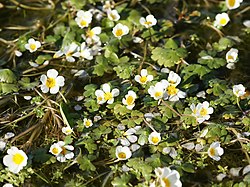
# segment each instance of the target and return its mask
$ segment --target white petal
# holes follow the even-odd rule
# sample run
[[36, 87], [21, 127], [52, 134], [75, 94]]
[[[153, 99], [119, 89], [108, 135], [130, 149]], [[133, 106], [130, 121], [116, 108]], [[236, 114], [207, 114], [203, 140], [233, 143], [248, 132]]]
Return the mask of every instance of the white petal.
[[119, 94], [120, 93], [118, 89], [114, 88], [116, 89], [113, 89], [111, 93], [112, 93], [113, 97], [117, 97]]
[[47, 76], [46, 75], [42, 75], [40, 78], [40, 81], [43, 82], [41, 83], [45, 85], [47, 80]]
[[111, 92], [110, 91], [110, 85], [106, 83], [104, 84], [103, 84], [102, 88], [105, 93]]
[[51, 78], [55, 78], [59, 75], [58, 74], [57, 70], [53, 69], [51, 69], [47, 71], [47, 77]]
[[45, 85], [41, 85], [41, 91], [44, 93], [48, 93], [49, 92], [49, 88]]
[[147, 76], [147, 70], [146, 69], [142, 69], [141, 72], [141, 76]]
[[59, 86], [57, 85], [55, 86], [51, 88], [50, 87], [50, 92], [51, 94], [55, 94], [59, 92]]
[[57, 85], [62, 87], [63, 85], [64, 87], [64, 82], [65, 80], [63, 76], [58, 76], [56, 79], [56, 83]]

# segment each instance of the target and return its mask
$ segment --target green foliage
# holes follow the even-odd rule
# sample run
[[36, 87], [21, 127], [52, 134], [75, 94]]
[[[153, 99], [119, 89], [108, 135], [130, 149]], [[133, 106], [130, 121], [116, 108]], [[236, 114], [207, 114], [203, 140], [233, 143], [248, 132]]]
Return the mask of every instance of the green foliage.
[[165, 67], [171, 67], [182, 62], [180, 61], [187, 56], [187, 52], [186, 49], [182, 48], [178, 48], [177, 44], [175, 43], [173, 39], [168, 39], [166, 43], [164, 48], [160, 47], [156, 47], [156, 48], [152, 50], [152, 54], [151, 58], [155, 61], [161, 66], [163, 65]]

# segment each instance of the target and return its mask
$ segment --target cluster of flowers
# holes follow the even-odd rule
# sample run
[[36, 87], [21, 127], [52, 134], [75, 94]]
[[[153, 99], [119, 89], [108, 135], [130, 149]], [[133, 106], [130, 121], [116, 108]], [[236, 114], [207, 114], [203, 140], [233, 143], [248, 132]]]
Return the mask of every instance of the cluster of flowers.
[[56, 155], [56, 159], [61, 162], [66, 162], [67, 159], [72, 159], [74, 157], [74, 153], [72, 152], [74, 149], [75, 148], [71, 145], [65, 145], [65, 142], [61, 141], [58, 142], [53, 144], [50, 148], [49, 152], [53, 154], [55, 157]]

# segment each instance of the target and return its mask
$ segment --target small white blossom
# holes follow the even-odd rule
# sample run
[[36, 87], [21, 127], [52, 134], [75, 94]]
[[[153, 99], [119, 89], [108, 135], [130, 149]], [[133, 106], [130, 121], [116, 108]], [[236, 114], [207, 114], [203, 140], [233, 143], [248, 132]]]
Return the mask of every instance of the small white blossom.
[[83, 28], [88, 27], [92, 20], [92, 16], [93, 16], [91, 12], [90, 11], [86, 11], [80, 10], [77, 12], [77, 17], [75, 19], [76, 22], [80, 28]]
[[7, 183], [2, 186], [3, 187], [14, 187], [12, 184], [8, 183]]
[[81, 45], [80, 50], [79, 52], [76, 52], [75, 56], [80, 57], [84, 59], [91, 60], [93, 59], [93, 56], [90, 47], [89, 49], [84, 41]]
[[141, 84], [147, 84], [145, 83], [149, 82], [153, 80], [153, 76], [152, 75], [148, 75], [148, 73], [146, 69], [142, 69], [141, 71], [141, 75], [136, 75], [135, 77], [135, 81]]
[[32, 38], [29, 39], [27, 44], [25, 44], [25, 48], [31, 52], [32, 53], [36, 51], [37, 51], [37, 49], [41, 47], [41, 43], [38, 41], [36, 41]]
[[119, 146], [117, 147], [116, 148], [116, 156], [118, 159], [119, 160], [125, 160], [129, 159], [132, 155], [132, 153], [130, 149], [128, 149], [130, 148], [126, 146], [122, 147], [124, 146]]
[[11, 148], [7, 150], [8, 155], [5, 155], [3, 159], [3, 164], [8, 167], [8, 169], [12, 172], [16, 174], [17, 173], [24, 168], [27, 164], [28, 157], [27, 156], [22, 150], [20, 150], [16, 147], [12, 146]]
[[234, 85], [233, 87], [233, 91], [234, 95], [238, 96], [236, 97], [240, 97], [244, 95], [245, 95], [246, 91], [245, 93], [245, 87], [241, 84], [237, 85]]
[[119, 39], [121, 39], [121, 37], [128, 34], [129, 32], [129, 28], [127, 26], [120, 23], [119, 23], [113, 28], [112, 32], [116, 38], [117, 37]]
[[209, 103], [206, 101], [202, 102], [204, 103], [199, 103], [196, 107], [193, 103], [190, 107], [192, 111], [192, 115], [195, 117], [196, 117], [198, 123], [201, 123], [210, 118], [210, 114], [212, 114], [214, 110], [213, 109], [212, 107], [209, 107]]
[[227, 13], [220, 13], [222, 14], [218, 14], [216, 15], [214, 25], [217, 27], [224, 27], [226, 24], [227, 26], [227, 24], [230, 20], [230, 19]]
[[180, 176], [177, 170], [172, 170], [168, 167], [160, 168], [159, 167], [155, 169], [155, 173], [157, 177], [156, 181], [155, 182], [155, 186], [170, 187], [182, 187], [182, 184], [180, 180]]
[[46, 75], [42, 75], [40, 79], [41, 83], [42, 81], [41, 89], [43, 93], [46, 93], [50, 91], [51, 94], [56, 94], [59, 90], [60, 87], [64, 86], [64, 82], [65, 80], [63, 76], [58, 76], [58, 74], [57, 70], [53, 69], [51, 69], [47, 71], [47, 77]]
[[135, 100], [137, 97], [136, 93], [134, 91], [130, 90], [126, 96], [125, 94], [125, 98], [122, 99], [122, 103], [127, 106], [125, 107], [130, 110], [132, 110], [135, 105]]
[[64, 162], [68, 159], [72, 159], [74, 157], [74, 153], [72, 152], [74, 149], [75, 148], [71, 145], [65, 145], [65, 142], [61, 141], [60, 141], [56, 143], [55, 143], [51, 146], [50, 151], [53, 155], [55, 155], [57, 160], [60, 162]]
[[223, 148], [220, 147], [220, 143], [218, 142], [213, 142], [210, 146], [208, 150], [208, 153], [209, 157], [210, 157], [215, 160], [218, 161], [220, 160], [220, 156], [224, 154], [224, 152]]
[[14, 51], [16, 56], [19, 57], [23, 56], [22, 55], [22, 52], [21, 52], [17, 50]]
[[118, 12], [116, 11], [118, 10], [108, 10], [107, 13], [108, 19], [110, 19], [112, 21], [118, 21], [120, 18], [120, 16]]
[[154, 17], [153, 15], [150, 15], [146, 16], [146, 18], [142, 17], [141, 17], [139, 21], [140, 23], [141, 24], [147, 28], [149, 28], [155, 25], [156, 25], [157, 21]]
[[84, 118], [83, 123], [86, 128], [88, 128], [92, 126], [93, 124], [93, 123], [91, 119]]
[[97, 102], [98, 104], [102, 104], [106, 102], [109, 104], [112, 104], [114, 101], [114, 97], [117, 97], [119, 94], [120, 93], [118, 89], [116, 89], [116, 88], [111, 91], [110, 85], [106, 83], [102, 85], [102, 90], [99, 90], [101, 89], [95, 91], [95, 94], [97, 98]]
[[226, 4], [228, 9], [230, 10], [238, 8], [240, 5], [241, 2], [242, 4], [243, 0], [226, 0]]
[[150, 86], [150, 89], [149, 87], [148, 92], [152, 98], [153, 97], [156, 100], [162, 99], [166, 99], [167, 97], [167, 95], [165, 91], [166, 86], [164, 82], [157, 82], [155, 86]]
[[91, 29], [89, 29], [86, 33], [86, 41], [88, 44], [92, 44], [100, 41], [100, 37], [97, 35], [101, 34], [101, 27], [95, 27]]
[[65, 135], [70, 135], [73, 131], [71, 127], [69, 126], [65, 127], [64, 128], [63, 126], [62, 131]]
[[160, 133], [154, 132], [153, 132], [149, 135], [148, 139], [149, 143], [154, 145], [158, 145], [161, 140], [161, 136]]

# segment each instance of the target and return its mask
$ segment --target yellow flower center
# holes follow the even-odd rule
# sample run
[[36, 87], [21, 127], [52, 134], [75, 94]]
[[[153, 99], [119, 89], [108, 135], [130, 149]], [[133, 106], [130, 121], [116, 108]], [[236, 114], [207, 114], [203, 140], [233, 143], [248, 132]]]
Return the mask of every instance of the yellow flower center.
[[128, 96], [126, 100], [126, 101], [128, 105], [132, 105], [134, 102], [134, 98], [132, 96]]
[[211, 156], [215, 156], [215, 149], [214, 148], [210, 148], [209, 151], [209, 152]]
[[176, 82], [172, 80], [170, 80], [169, 83], [171, 84], [175, 84]]
[[142, 83], [146, 83], [147, 79], [147, 77], [145, 76], [141, 76], [140, 79], [141, 84]]
[[159, 142], [159, 138], [157, 137], [152, 137], [152, 139], [151, 139], [154, 144], [158, 143]]
[[87, 31], [86, 35], [91, 38], [95, 35], [94, 31], [90, 30], [88, 31]]
[[113, 20], [117, 19], [116, 18], [116, 15], [111, 13], [110, 15]]
[[71, 133], [73, 131], [71, 129], [67, 129], [66, 131], [67, 133]]
[[121, 29], [117, 29], [115, 33], [117, 37], [118, 36], [119, 37], [123, 35], [123, 30]]
[[169, 87], [168, 85], [167, 91], [168, 95], [176, 95], [178, 91], [178, 90], [174, 85], [170, 85]]
[[34, 44], [30, 44], [30, 49], [35, 50], [36, 49], [36, 45]]
[[147, 25], [151, 25], [153, 23], [150, 21], [146, 21], [145, 24]]
[[103, 99], [104, 98], [100, 96], [98, 97], [97, 98], [98, 101], [102, 101]]
[[161, 97], [163, 93], [159, 91], [157, 92], [155, 92], [155, 96], [156, 98]]
[[56, 80], [53, 78], [48, 78], [46, 82], [46, 86], [49, 88], [51, 88], [55, 86], [56, 84]]
[[55, 147], [52, 149], [52, 153], [56, 155], [57, 153], [58, 155], [59, 151], [57, 147]]
[[234, 60], [234, 57], [230, 55], [228, 56], [228, 60], [231, 59], [229, 60]]
[[67, 151], [68, 150], [64, 147], [60, 147], [62, 148], [61, 154], [64, 155], [66, 155]]
[[222, 25], [225, 25], [227, 22], [228, 21], [224, 18], [223, 17], [220, 21], [221, 26]]
[[24, 156], [19, 153], [16, 153], [15, 156], [14, 154], [12, 159], [14, 163], [18, 165], [22, 163], [24, 160]]
[[104, 94], [104, 98], [105, 100], [109, 100], [113, 98], [113, 97], [112, 93], [108, 92]]
[[85, 124], [88, 128], [91, 124], [91, 121], [89, 120], [87, 120]]
[[202, 108], [200, 112], [201, 115], [203, 116], [207, 115], [208, 111], [207, 113], [207, 109], [203, 108]]
[[118, 157], [122, 159], [125, 159], [126, 157], [126, 153], [122, 152], [120, 152], [119, 154], [118, 152]]
[[87, 26], [87, 22], [85, 20], [81, 20], [80, 23], [80, 24], [82, 27], [86, 27]]
[[171, 185], [171, 184], [168, 178], [166, 178], [166, 177], [162, 179], [165, 185], [165, 187], [170, 187]]
[[235, 0], [228, 0], [228, 3], [230, 7], [233, 7], [235, 4]]

